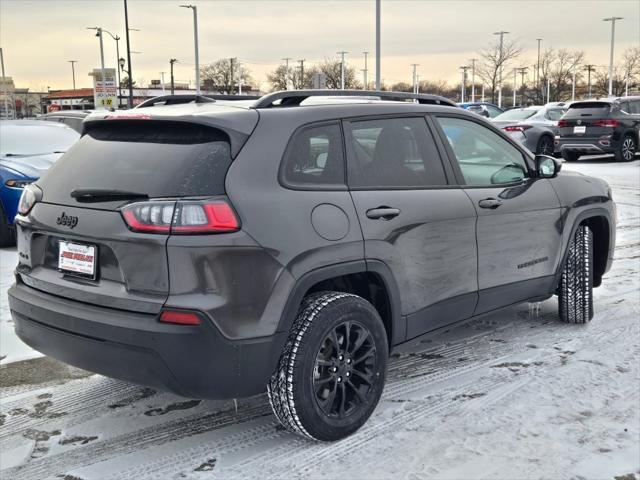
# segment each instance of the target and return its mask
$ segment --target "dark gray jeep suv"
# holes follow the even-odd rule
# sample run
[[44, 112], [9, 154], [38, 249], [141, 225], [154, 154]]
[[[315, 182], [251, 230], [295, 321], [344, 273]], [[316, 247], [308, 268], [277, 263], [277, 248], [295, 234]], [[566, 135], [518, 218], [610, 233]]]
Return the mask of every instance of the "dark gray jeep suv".
[[294, 91], [273, 93], [256, 101], [227, 103], [220, 101], [94, 115], [85, 120], [82, 137], [47, 174], [24, 191], [17, 220], [19, 263], [8, 300], [18, 336], [33, 348], [80, 368], [198, 398], [235, 398], [267, 392], [275, 414], [288, 430], [329, 442], [353, 433], [369, 418], [383, 391], [389, 350], [422, 334], [509, 305], [558, 295], [560, 320], [582, 324], [593, 318], [592, 293], [611, 264], [615, 238], [615, 206], [608, 185], [599, 179], [559, 171], [561, 166], [553, 157], [535, 157], [485, 120], [437, 96], [369, 92]]

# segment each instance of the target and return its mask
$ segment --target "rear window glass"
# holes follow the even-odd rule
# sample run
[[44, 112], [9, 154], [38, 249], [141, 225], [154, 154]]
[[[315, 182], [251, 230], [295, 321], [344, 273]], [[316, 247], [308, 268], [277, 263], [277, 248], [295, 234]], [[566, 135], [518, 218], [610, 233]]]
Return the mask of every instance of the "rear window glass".
[[225, 193], [224, 185], [226, 173], [232, 161], [228, 136], [219, 130], [203, 126], [173, 122], [120, 122], [114, 121], [91, 125], [87, 133], [71, 148], [39, 182], [45, 193], [57, 197], [78, 188], [115, 189], [143, 193], [151, 197], [171, 197], [216, 195]]
[[569, 109], [565, 115], [565, 118], [585, 116], [592, 116], [605, 115], [609, 113], [610, 109], [610, 104], [605, 102], [579, 102], [571, 105]]
[[533, 109], [514, 109], [505, 112], [495, 117], [495, 121], [510, 120], [523, 120], [528, 118], [534, 115], [538, 111]]

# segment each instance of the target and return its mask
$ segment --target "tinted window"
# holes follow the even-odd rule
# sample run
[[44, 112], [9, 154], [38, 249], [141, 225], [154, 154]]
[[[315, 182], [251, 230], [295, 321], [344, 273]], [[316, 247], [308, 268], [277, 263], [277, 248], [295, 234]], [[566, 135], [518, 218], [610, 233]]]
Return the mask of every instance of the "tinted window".
[[558, 121], [562, 116], [564, 114], [564, 110], [562, 109], [549, 109], [546, 114], [546, 117], [550, 120], [554, 121]]
[[304, 128], [296, 132], [289, 145], [285, 154], [282, 174], [285, 182], [291, 184], [304, 186], [325, 185], [344, 185], [345, 181], [343, 147], [341, 130], [339, 124], [327, 124]]
[[459, 165], [467, 185], [478, 186], [487, 186], [518, 182], [524, 179], [527, 170], [525, 161], [520, 151], [500, 136], [486, 127], [467, 120], [441, 117], [438, 121], [442, 127]]
[[609, 113], [611, 105], [605, 102], [600, 102], [592, 101], [590, 102], [578, 102], [571, 105], [565, 115], [565, 118], [574, 118], [586, 116], [601, 116], [606, 115]]
[[403, 187], [420, 187], [434, 185], [443, 185], [447, 183], [442, 164], [437, 150], [424, 118], [402, 118], [361, 121], [351, 123], [351, 146], [355, 158], [350, 162], [349, 177], [349, 186], [366, 188]]
[[495, 121], [512, 120], [523, 120], [528, 118], [534, 115], [538, 111], [535, 109], [522, 109], [516, 108], [518, 109], [513, 109], [505, 112], [495, 117]]
[[629, 113], [636, 114], [640, 114], [640, 100], [636, 100], [634, 101], [630, 101], [629, 104]]
[[488, 105], [486, 107], [489, 113], [490, 118], [494, 118], [503, 113], [501, 110], [495, 107]]
[[92, 125], [89, 130], [49, 171], [40, 181], [46, 200], [47, 194], [68, 197], [68, 192], [76, 188], [116, 189], [144, 193], [152, 197], [168, 197], [212, 195], [225, 193], [224, 183], [227, 170], [232, 161], [228, 137], [221, 131], [208, 127], [170, 122], [137, 121], [125, 122], [110, 121]]

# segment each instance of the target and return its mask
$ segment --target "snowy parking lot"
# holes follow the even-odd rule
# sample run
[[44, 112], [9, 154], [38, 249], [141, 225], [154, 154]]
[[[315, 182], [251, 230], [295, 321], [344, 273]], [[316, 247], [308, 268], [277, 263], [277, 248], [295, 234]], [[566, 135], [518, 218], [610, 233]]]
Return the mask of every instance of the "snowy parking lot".
[[640, 479], [640, 160], [618, 165], [609, 158], [592, 158], [562, 167], [607, 179], [618, 207], [618, 227], [615, 263], [595, 293], [595, 318], [586, 326], [559, 323], [555, 296], [539, 305], [523, 304], [469, 321], [448, 330], [420, 338], [393, 354], [385, 393], [371, 419], [357, 434], [334, 444], [315, 444], [290, 434], [279, 427], [264, 395], [236, 402], [188, 399], [92, 374], [66, 366], [35, 353], [15, 338], [6, 298], [17, 256], [15, 249], [0, 250], [0, 478], [13, 479], [62, 478], [66, 479], [299, 478], [408, 478], [464, 479], [469, 478]]

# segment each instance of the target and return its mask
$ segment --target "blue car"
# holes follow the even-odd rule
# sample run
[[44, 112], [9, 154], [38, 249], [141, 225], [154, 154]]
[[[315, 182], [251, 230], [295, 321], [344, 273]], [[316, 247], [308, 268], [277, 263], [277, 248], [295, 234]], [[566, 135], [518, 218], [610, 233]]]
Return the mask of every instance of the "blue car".
[[0, 124], [0, 248], [15, 245], [15, 231], [13, 220], [17, 212], [19, 201], [24, 187], [38, 179], [80, 136], [77, 132], [63, 124], [49, 122], [24, 120], [8, 121], [3, 120]]

